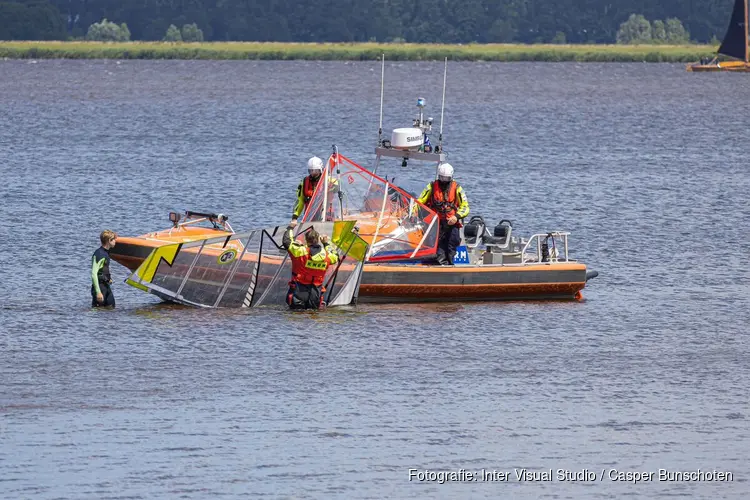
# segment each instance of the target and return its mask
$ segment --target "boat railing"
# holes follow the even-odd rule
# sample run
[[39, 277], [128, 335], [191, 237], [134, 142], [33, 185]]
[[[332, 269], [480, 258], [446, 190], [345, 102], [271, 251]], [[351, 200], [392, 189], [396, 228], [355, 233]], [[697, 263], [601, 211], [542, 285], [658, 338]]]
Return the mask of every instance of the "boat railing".
[[213, 229], [232, 233], [236, 233], [228, 221], [228, 216], [221, 214], [199, 212], [187, 211], [183, 214], [175, 212], [169, 212], [169, 219], [173, 225], [168, 232], [171, 237], [172, 231], [178, 228], [189, 226], [195, 226], [206, 222], [210, 223]]
[[[525, 243], [521, 252], [522, 260], [521, 264], [534, 263], [548, 263], [569, 262], [568, 243], [568, 237], [571, 232], [559, 231], [553, 231], [546, 233], [538, 233], [531, 236]], [[562, 242], [562, 256], [558, 245], [558, 241]]]

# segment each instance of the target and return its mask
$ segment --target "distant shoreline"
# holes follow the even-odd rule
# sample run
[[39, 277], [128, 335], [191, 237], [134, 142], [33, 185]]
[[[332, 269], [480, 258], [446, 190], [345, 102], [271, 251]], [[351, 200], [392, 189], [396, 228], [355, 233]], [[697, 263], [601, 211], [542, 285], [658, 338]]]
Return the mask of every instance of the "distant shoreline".
[[384, 52], [386, 60], [415, 61], [442, 60], [446, 57], [452, 61], [529, 61], [560, 62], [565, 61], [588, 62], [693, 62], [716, 54], [717, 47], [713, 45], [620, 45], [486, 44], [445, 45], [437, 44], [336, 43], [228, 42], [176, 43], [154, 42], [116, 42], [0, 41], [0, 58], [17, 59], [161, 59], [248, 60], [378, 60]]

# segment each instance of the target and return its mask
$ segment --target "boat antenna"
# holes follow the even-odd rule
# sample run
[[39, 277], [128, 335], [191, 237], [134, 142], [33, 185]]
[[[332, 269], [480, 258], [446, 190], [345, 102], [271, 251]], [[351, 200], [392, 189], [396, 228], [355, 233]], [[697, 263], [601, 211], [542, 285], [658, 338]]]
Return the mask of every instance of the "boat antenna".
[[380, 116], [379, 120], [378, 141], [378, 146], [382, 145], [381, 144], [382, 131], [383, 109], [384, 83], [384, 52], [381, 59], [381, 83]]
[[343, 221], [343, 194], [341, 188], [340, 160], [337, 146], [332, 144], [333, 154], [334, 160], [336, 164], [337, 182], [337, 192], [339, 200], [340, 208], [340, 216]]
[[445, 57], [444, 78], [443, 86], [442, 103], [440, 124], [439, 141], [440, 150], [442, 153], [443, 147], [442, 148], [443, 135], [443, 121], [445, 102], [445, 96], [447, 73], [447, 57]]

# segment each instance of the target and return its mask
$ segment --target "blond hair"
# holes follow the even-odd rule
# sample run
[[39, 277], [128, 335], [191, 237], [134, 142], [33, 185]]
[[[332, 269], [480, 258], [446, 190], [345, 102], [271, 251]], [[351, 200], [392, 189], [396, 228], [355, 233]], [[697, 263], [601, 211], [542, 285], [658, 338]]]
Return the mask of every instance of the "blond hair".
[[117, 234], [114, 232], [110, 230], [105, 230], [101, 232], [100, 237], [100, 241], [102, 245], [104, 245], [108, 244], [111, 240], [113, 240], [117, 238]]

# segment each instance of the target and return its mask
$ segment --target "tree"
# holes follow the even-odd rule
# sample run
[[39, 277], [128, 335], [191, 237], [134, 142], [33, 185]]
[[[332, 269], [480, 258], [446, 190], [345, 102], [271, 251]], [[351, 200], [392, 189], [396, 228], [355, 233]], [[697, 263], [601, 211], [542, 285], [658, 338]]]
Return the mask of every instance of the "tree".
[[[660, 43], [662, 39], [659, 24], [655, 21], [645, 28], [645, 20], [661, 20], [664, 25], [664, 40], [668, 43], [686, 43], [691, 37], [706, 44], [714, 34], [720, 37], [725, 33], [732, 11], [730, 0], [662, 0], [658, 2], [638, 0], [421, 0], [417, 2], [406, 0], [22, 0], [0, 0], [0, 39], [62, 39], [68, 36], [84, 36], [89, 26], [105, 18], [127, 23], [133, 40], [162, 40], [170, 23], [180, 27], [182, 41], [198, 40], [198, 25], [205, 40], [237, 40], [319, 42], [381, 40], [403, 38], [412, 42], [466, 43], [471, 42], [547, 42], [562, 39], [556, 33], [563, 33], [567, 43]], [[675, 18], [667, 28], [666, 17]], [[193, 22], [197, 29], [186, 29]]]
[[131, 37], [131, 34], [129, 29], [126, 23], [122, 22], [120, 25], [121, 38], [125, 41], [129, 41]]
[[124, 22], [119, 26], [113, 22], [109, 22], [105, 17], [101, 22], [90, 24], [86, 37], [87, 40], [98, 41], [129, 41], [130, 37], [130, 32]]
[[46, 1], [4, 2], [0, 0], [0, 40], [48, 40], [55, 39], [60, 40], [66, 38], [65, 23], [59, 10], [53, 5]]
[[182, 29], [181, 35], [184, 42], [204, 42], [203, 30], [199, 29], [196, 23], [190, 24], [185, 24]]
[[676, 18], [668, 18], [666, 21], [666, 38], [668, 43], [673, 44], [686, 44], [690, 42], [690, 36], [688, 31], [684, 27], [681, 21]]
[[510, 21], [501, 19], [497, 19], [492, 25], [487, 35], [488, 42], [494, 43], [509, 43], [513, 41], [517, 32]]
[[565, 33], [561, 32], [562, 31], [557, 31], [557, 32], [550, 42], [553, 44], [566, 44], [566, 38]]
[[651, 32], [651, 25], [645, 18], [643, 15], [631, 14], [627, 21], [622, 23], [617, 33], [617, 37], [616, 39], [618, 44], [635, 44], [650, 43], [652, 39]]
[[653, 21], [651, 30], [652, 34], [652, 39], [654, 43], [660, 44], [664, 44], [667, 40], [665, 26], [663, 21], [659, 20]]
[[168, 42], [182, 42], [182, 36], [178, 28], [174, 24], [170, 24], [170, 25], [166, 31], [163, 41]]

